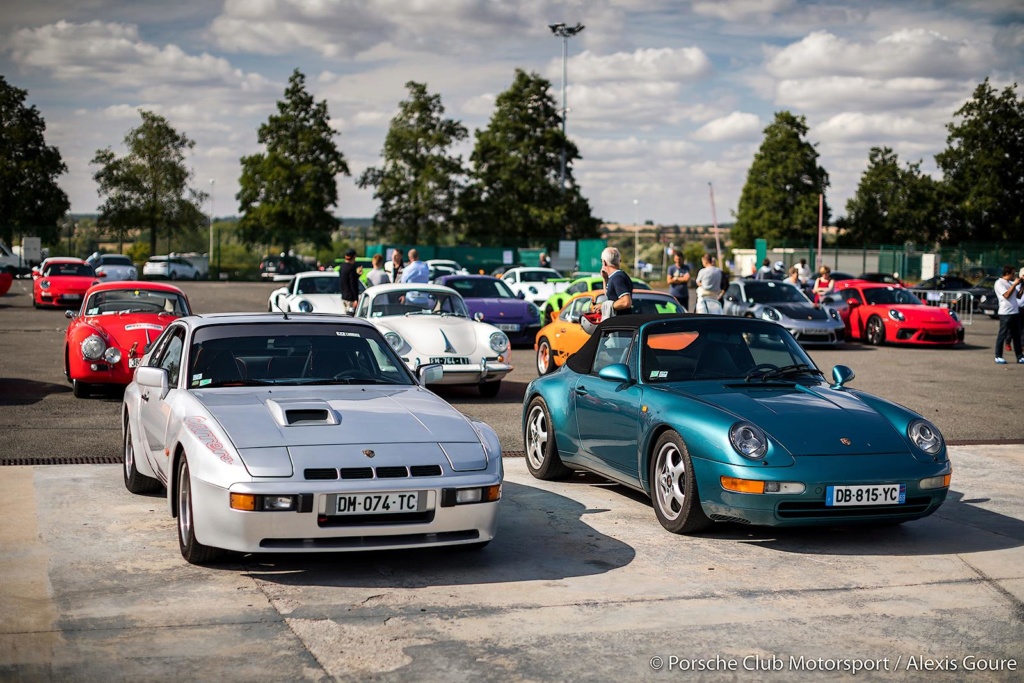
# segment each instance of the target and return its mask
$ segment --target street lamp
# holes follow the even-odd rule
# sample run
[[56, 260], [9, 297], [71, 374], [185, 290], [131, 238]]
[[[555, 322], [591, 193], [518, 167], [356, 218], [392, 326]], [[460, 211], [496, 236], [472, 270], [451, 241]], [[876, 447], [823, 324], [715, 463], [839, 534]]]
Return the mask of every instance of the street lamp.
[[634, 211], [634, 275], [635, 277], [639, 269], [639, 241], [638, 237], [639, 233], [638, 206], [640, 200], [637, 199], [633, 199]]
[[560, 190], [564, 193], [566, 182], [566, 122], [568, 110], [566, 100], [567, 70], [567, 47], [568, 39], [581, 32], [586, 27], [579, 23], [572, 27], [560, 22], [549, 25], [549, 28], [555, 36], [561, 37], [563, 41], [562, 62], [562, 106], [561, 110], [562, 118], [562, 143], [560, 167]]
[[213, 233], [214, 211], [214, 199], [215, 179], [210, 179], [209, 181], [211, 188], [210, 198], [211, 202], [209, 232], [209, 242], [208, 263], [207, 278], [211, 279], [212, 272], [214, 241]]

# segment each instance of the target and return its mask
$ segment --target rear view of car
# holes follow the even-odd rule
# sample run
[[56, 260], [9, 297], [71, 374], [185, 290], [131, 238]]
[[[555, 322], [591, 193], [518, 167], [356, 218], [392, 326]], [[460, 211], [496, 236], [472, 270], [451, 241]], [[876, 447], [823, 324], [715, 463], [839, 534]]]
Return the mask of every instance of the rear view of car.
[[180, 257], [167, 255], [169, 256], [153, 256], [143, 265], [143, 274], [145, 278], [158, 279], [178, 280], [182, 279], [189, 280], [198, 280], [200, 276], [198, 269], [185, 259]]

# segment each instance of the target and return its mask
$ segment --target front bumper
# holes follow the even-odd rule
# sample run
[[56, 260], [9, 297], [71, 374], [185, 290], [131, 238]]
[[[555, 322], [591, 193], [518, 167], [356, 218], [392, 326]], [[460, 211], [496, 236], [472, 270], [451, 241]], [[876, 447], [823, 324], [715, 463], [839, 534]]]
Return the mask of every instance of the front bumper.
[[886, 320], [886, 342], [922, 345], [954, 345], [964, 341], [964, 328], [961, 326], [944, 324], [940, 325], [926, 324], [917, 327], [902, 323], [897, 323]]
[[798, 321], [786, 320], [783, 324], [799, 343], [806, 346], [815, 345], [833, 346], [844, 340], [845, 326], [841, 321], [824, 321], [820, 322], [808, 321]]

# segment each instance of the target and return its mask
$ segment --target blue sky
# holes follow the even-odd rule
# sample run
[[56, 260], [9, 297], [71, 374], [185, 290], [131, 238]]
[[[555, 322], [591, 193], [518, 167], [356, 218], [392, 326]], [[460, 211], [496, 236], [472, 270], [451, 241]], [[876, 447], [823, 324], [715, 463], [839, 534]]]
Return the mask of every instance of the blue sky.
[[89, 162], [99, 148], [119, 150], [126, 131], [140, 123], [138, 108], [156, 111], [196, 142], [190, 160], [198, 187], [213, 194], [212, 209], [219, 216], [235, 214], [239, 158], [257, 151], [256, 130], [273, 111], [294, 68], [302, 70], [316, 99], [325, 99], [354, 177], [340, 179], [340, 216], [370, 216], [376, 208], [371, 192], [355, 188], [354, 178], [378, 162], [388, 124], [407, 93], [404, 83], [416, 79], [441, 96], [447, 116], [463, 121], [472, 136], [458, 152], [468, 159], [474, 131], [487, 125], [496, 95], [508, 88], [517, 67], [549, 78], [556, 101], [561, 97], [562, 41], [549, 32], [550, 22], [583, 23], [586, 30], [569, 41], [567, 127], [584, 158], [576, 164], [576, 178], [598, 216], [611, 222], [711, 223], [709, 183], [713, 185], [718, 221], [729, 222], [765, 128], [781, 109], [805, 116], [832, 185], [827, 196], [834, 216], [843, 215], [874, 145], [893, 147], [903, 163], [921, 161], [923, 170], [935, 174], [934, 155], [946, 147], [946, 123], [987, 76], [998, 89], [1019, 81], [1024, 67], [1024, 4], [1019, 0], [809, 2], [782, 0], [230, 0], [222, 1], [13, 0], [0, 16], [0, 71], [12, 85], [25, 89], [47, 122], [47, 141], [59, 147], [70, 172], [60, 179], [75, 212], [93, 212], [100, 203]]

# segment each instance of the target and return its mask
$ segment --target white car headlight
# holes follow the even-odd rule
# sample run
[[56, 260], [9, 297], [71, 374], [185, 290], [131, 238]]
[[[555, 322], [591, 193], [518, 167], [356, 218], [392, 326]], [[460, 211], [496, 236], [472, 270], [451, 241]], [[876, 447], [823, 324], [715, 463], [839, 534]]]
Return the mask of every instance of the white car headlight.
[[309, 313], [313, 312], [313, 307], [311, 303], [305, 300], [301, 300], [297, 303], [297, 307], [300, 312]]
[[44, 280], [40, 283], [40, 287], [45, 290], [50, 288], [50, 283], [48, 280]]
[[103, 353], [103, 358], [112, 365], [115, 365], [120, 362], [122, 355], [121, 351], [117, 348], [113, 347], [108, 347]]
[[781, 318], [781, 317], [777, 310], [771, 307], [766, 306], [762, 310], [762, 318], [773, 321], [778, 322]]
[[745, 458], [757, 460], [763, 458], [767, 452], [768, 440], [766, 434], [757, 426], [748, 422], [739, 422], [732, 426], [729, 433], [731, 443], [735, 450]]
[[890, 309], [888, 314], [891, 319], [895, 321], [901, 322], [905, 321], [905, 317], [903, 313], [896, 309]]
[[491, 334], [489, 341], [491, 349], [497, 353], [502, 353], [509, 348], [509, 341], [507, 336], [501, 332], [496, 332]]
[[918, 419], [913, 421], [908, 425], [907, 432], [909, 438], [914, 445], [924, 452], [930, 455], [934, 455], [938, 454], [942, 447], [943, 443], [942, 437], [938, 430], [929, 421], [922, 419]]
[[397, 333], [390, 331], [384, 334], [385, 339], [394, 351], [398, 351], [402, 348], [403, 342], [402, 338]]
[[81, 343], [81, 349], [84, 358], [91, 360], [97, 360], [101, 358], [106, 347], [102, 338], [96, 335], [91, 335]]

